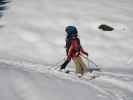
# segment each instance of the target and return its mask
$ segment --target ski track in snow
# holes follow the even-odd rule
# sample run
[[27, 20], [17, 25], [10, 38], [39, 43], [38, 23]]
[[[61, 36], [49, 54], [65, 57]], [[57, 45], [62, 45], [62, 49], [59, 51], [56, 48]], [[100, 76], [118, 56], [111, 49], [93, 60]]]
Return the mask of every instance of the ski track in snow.
[[[110, 100], [114, 100], [115, 98], [113, 97], [115, 97], [119, 100], [128, 100], [127, 97], [128, 99], [128, 94], [125, 93], [128, 92], [131, 94], [133, 94], [133, 92], [132, 88], [133, 88], [132, 84], [130, 84], [127, 82], [121, 80], [117, 78], [116, 79], [114, 74], [114, 77], [111, 77], [107, 75], [109, 74], [102, 76], [95, 80], [97, 81], [94, 83], [99, 83], [101, 84], [97, 84], [97, 86], [102, 87], [103, 91], [104, 90], [111, 95], [112, 99]], [[129, 100], [131, 99], [132, 100], [132, 96]]]
[[[51, 76], [57, 77], [57, 79], [60, 78], [60, 80], [70, 80], [70, 81], [86, 85], [91, 87], [100, 92], [102, 95], [99, 94], [99, 96], [104, 97], [108, 97], [109, 100], [131, 100], [129, 99], [125, 99], [128, 97], [125, 92], [125, 91], [131, 93], [129, 94], [133, 94], [133, 90], [132, 82], [133, 76], [131, 75], [127, 76], [129, 75], [120, 74], [109, 72], [95, 72], [95, 73], [98, 77], [96, 79], [92, 80], [85, 79], [83, 78], [80, 79], [76, 76], [62, 73], [62, 72], [52, 70], [48, 70], [49, 67], [44, 67], [44, 65], [28, 63], [24, 62], [20, 62], [12, 61], [1, 59], [0, 62], [0, 64], [6, 64], [10, 67], [8, 68], [14, 68], [19, 69], [30, 72], [39, 72], [44, 74], [45, 75], [47, 74]], [[31, 97], [27, 97], [26, 96], [27, 100], [31, 99], [34, 100], [41, 100], [38, 95], [33, 95], [34, 94], [38, 94], [30, 91], [36, 91], [32, 85], [33, 84], [27, 83], [26, 83], [22, 80], [17, 78], [15, 87], [16, 86], [18, 91], [16, 92], [24, 92], [23, 89], [22, 87], [21, 89], [21, 84], [23, 84], [28, 91], [25, 91], [25, 93], [23, 93], [22, 97], [26, 95], [25, 94], [31, 95], [32, 92], [32, 98]], [[125, 80], [125, 77], [128, 77], [128, 81]], [[32, 88], [32, 90], [28, 89], [31, 88]]]

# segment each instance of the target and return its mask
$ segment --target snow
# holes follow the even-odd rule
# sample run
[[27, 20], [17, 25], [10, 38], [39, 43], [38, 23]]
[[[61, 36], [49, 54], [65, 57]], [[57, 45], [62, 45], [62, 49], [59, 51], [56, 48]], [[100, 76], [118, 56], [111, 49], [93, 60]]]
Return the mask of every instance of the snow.
[[[132, 48], [133, 40], [133, 6], [133, 1], [129, 0], [99, 0], [101, 1], [93, 0], [56, 0], [56, 2], [53, 0], [12, 0], [10, 3], [6, 4], [8, 6], [8, 10], [2, 11], [4, 15], [0, 20], [0, 96], [1, 100], [68, 100], [132, 100], [133, 98], [133, 46]], [[94, 80], [80, 79], [75, 75], [72, 74], [68, 75], [61, 72], [56, 71], [47, 69], [61, 63], [65, 56], [65, 51], [64, 47], [65, 41], [65, 35], [64, 28], [68, 25], [75, 25], [78, 27], [80, 40], [83, 46], [89, 53], [89, 58], [98, 64], [102, 68], [102, 72], [94, 72], [98, 77]], [[114, 28], [114, 31], [105, 32], [98, 29], [98, 26], [102, 24], [106, 24]], [[69, 67], [74, 67], [74, 63], [70, 63]]]

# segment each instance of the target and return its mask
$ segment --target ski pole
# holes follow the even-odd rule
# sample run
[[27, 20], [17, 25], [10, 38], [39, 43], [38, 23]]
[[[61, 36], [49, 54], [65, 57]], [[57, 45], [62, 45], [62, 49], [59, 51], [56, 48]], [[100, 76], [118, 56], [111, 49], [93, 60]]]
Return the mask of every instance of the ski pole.
[[96, 68], [92, 69], [94, 68], [91, 69], [90, 67], [90, 72], [93, 72], [94, 70], [97, 71], [95, 70], [100, 71], [101, 71], [100, 67], [98, 66], [100, 65], [98, 65], [93, 61], [87, 57], [86, 58], [83, 54], [82, 57], [86, 59], [88, 63], [88, 67], [90, 63], [90, 62], [96, 66]]
[[56, 63], [49, 67], [48, 69], [52, 69], [54, 66], [54, 69], [57, 69], [58, 68], [60, 63], [65, 60], [65, 57], [63, 58]]
[[88, 65], [90, 61], [91, 63], [95, 64], [96, 68], [97, 67], [99, 66], [93, 61], [87, 57], [86, 58], [83, 54], [82, 57], [83, 57], [88, 61]]

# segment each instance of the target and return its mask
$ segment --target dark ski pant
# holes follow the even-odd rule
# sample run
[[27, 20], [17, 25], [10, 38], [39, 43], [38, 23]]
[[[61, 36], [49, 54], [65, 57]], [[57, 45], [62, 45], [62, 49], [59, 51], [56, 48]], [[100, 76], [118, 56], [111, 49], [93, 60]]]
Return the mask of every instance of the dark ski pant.
[[66, 59], [64, 63], [62, 64], [60, 70], [61, 68], [61, 70], [66, 68], [66, 67], [70, 61], [71, 60]]

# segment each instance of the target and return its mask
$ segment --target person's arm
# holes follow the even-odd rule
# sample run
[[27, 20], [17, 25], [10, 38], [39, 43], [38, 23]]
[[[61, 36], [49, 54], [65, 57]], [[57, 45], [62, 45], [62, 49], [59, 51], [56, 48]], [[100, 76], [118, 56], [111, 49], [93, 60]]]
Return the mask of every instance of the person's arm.
[[81, 53], [86, 54], [84, 55], [88, 56], [88, 54], [81, 46]]
[[88, 53], [83, 49], [81, 45], [80, 40], [78, 37], [77, 40], [78, 45], [80, 45], [80, 52], [86, 55], [87, 57], [88, 55]]

